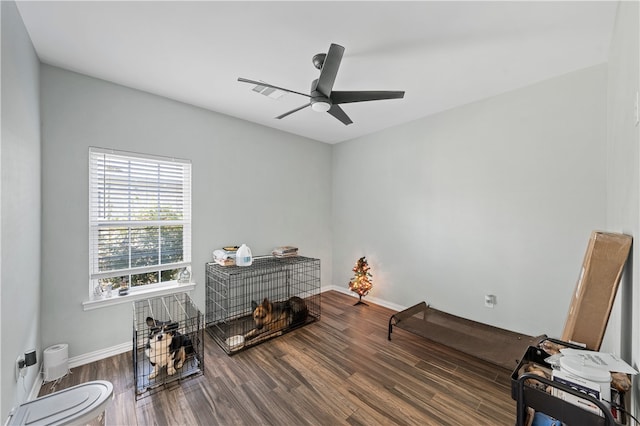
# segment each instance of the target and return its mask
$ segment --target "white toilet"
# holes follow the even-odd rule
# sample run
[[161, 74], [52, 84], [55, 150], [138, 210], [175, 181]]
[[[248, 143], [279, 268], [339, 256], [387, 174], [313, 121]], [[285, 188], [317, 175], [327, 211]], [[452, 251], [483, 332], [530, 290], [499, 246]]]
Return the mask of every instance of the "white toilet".
[[92, 381], [53, 393], [22, 404], [10, 414], [7, 425], [52, 425], [104, 425], [104, 414], [107, 407], [113, 398], [113, 385], [107, 381]]

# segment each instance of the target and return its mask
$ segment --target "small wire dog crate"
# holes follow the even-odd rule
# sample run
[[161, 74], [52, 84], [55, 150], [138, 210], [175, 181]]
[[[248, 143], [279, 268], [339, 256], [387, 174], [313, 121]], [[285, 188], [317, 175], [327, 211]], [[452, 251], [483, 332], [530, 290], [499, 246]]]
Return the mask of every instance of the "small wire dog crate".
[[208, 332], [227, 354], [232, 354], [320, 319], [321, 312], [320, 293], [320, 260], [299, 256], [285, 258], [267, 257], [254, 259], [253, 264], [247, 267], [223, 266], [213, 263], [206, 264], [206, 324]]
[[133, 302], [133, 362], [134, 380], [136, 384], [136, 398], [171, 382], [204, 372], [204, 316], [186, 293], [178, 293], [161, 297], [140, 300]]

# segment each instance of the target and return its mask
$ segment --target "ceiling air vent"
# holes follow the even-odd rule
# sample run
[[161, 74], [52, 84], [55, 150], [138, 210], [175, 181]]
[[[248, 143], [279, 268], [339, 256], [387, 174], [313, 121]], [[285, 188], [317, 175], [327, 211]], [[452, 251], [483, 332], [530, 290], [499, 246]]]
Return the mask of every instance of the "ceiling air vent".
[[273, 99], [279, 99], [287, 93], [285, 92], [271, 87], [267, 87], [262, 85], [257, 85], [251, 89], [255, 92], [256, 92]]

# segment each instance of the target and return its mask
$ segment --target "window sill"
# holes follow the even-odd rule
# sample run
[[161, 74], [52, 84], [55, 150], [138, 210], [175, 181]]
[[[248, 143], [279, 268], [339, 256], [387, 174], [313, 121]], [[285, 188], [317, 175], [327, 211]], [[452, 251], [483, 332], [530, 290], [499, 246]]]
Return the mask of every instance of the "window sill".
[[175, 283], [164, 287], [146, 290], [140, 290], [122, 296], [118, 295], [116, 290], [114, 296], [108, 298], [84, 301], [82, 303], [84, 311], [92, 310], [130, 302], [142, 299], [172, 294], [182, 292], [190, 292], [195, 289], [196, 283], [180, 284]]

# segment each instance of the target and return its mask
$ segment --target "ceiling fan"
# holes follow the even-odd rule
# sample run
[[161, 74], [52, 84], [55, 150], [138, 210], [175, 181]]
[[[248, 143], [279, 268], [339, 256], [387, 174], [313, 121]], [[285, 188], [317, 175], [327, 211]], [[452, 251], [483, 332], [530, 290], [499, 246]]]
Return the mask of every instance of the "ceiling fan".
[[345, 48], [336, 44], [331, 44], [327, 53], [321, 53], [314, 55], [312, 61], [315, 67], [320, 70], [320, 77], [312, 81], [310, 95], [258, 81], [238, 77], [239, 82], [254, 84], [304, 96], [311, 99], [308, 103], [285, 113], [275, 118], [280, 119], [310, 106], [316, 112], [327, 112], [347, 126], [353, 122], [339, 105], [349, 103], [390, 99], [400, 99], [404, 97], [404, 91], [333, 91], [333, 87]]

